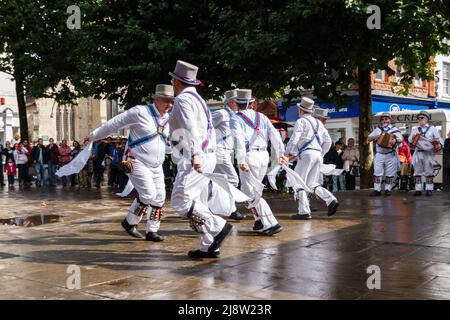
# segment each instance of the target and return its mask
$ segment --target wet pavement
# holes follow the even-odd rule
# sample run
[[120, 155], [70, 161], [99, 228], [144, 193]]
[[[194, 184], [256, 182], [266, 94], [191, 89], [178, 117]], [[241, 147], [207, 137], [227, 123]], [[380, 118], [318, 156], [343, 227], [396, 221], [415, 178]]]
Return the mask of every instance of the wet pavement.
[[[185, 253], [198, 245], [197, 235], [189, 228], [187, 220], [175, 215], [167, 202], [161, 232], [167, 239], [159, 244], [131, 238], [122, 229], [120, 224], [132, 199], [119, 199], [105, 188], [98, 190], [83, 190], [64, 188], [33, 190], [0, 190], [0, 299], [279, 299], [450, 299], [450, 193], [437, 192], [432, 198], [395, 192], [391, 197], [370, 198], [369, 191], [355, 191], [336, 194], [341, 204], [337, 216], [327, 218], [324, 204], [314, 201], [321, 211], [315, 213], [312, 221], [291, 220], [289, 216], [296, 211], [296, 205], [290, 196], [272, 193], [266, 196], [277, 218], [284, 228], [283, 232], [270, 238], [256, 235], [251, 231], [253, 220], [248, 210], [246, 220], [233, 223], [235, 231], [222, 247], [220, 260], [190, 260]], [[73, 288], [73, 274], [74, 266], [80, 270], [80, 288]], [[379, 268], [379, 274], [368, 270]]]

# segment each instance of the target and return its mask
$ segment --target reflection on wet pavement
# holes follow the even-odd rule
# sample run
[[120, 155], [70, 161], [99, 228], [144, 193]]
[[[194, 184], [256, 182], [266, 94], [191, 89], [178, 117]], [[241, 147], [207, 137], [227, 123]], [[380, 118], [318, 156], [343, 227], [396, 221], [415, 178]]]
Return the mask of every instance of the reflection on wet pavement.
[[[245, 220], [231, 223], [236, 227], [234, 233], [223, 246], [220, 260], [190, 260], [185, 254], [198, 246], [198, 239], [184, 218], [176, 216], [167, 202], [161, 233], [167, 237], [163, 243], [151, 243], [131, 238], [119, 226], [132, 199], [119, 199], [105, 189], [90, 191], [58, 188], [51, 190], [0, 190], [0, 298], [27, 299], [41, 298], [46, 299], [446, 299], [450, 298], [450, 218], [449, 193], [438, 192], [431, 198], [417, 198], [410, 194], [395, 193], [389, 198], [371, 198], [368, 191], [337, 193], [341, 205], [339, 213], [333, 218], [327, 218], [323, 203], [315, 203], [320, 209], [310, 221], [289, 220], [290, 215], [295, 212], [296, 205], [290, 197], [277, 194], [267, 194], [267, 200], [285, 231], [271, 238], [255, 235], [251, 230], [253, 223], [250, 213], [241, 208], [248, 215]], [[79, 265], [81, 274], [81, 289], [67, 289], [68, 265]], [[381, 289], [368, 290], [368, 267], [373, 265], [380, 267]]]

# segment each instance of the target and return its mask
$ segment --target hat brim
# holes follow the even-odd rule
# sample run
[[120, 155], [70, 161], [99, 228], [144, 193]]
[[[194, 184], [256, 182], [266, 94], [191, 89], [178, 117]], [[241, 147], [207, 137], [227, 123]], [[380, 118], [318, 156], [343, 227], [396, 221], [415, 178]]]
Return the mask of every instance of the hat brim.
[[305, 111], [305, 112], [313, 114], [312, 113], [314, 112], [315, 108], [313, 107], [312, 109], [308, 109], [304, 108], [301, 104], [297, 104], [297, 107], [301, 110]]
[[177, 75], [178, 74], [176, 74], [172, 72], [167, 73], [174, 78], [175, 78], [182, 82], [187, 84], [197, 86], [195, 85], [200, 85], [200, 81], [199, 80], [191, 79], [187, 79]]
[[234, 99], [237, 103], [242, 104], [251, 103], [255, 101], [255, 99], [240, 99], [236, 98]]
[[175, 96], [172, 94], [173, 95], [160, 93], [156, 93], [152, 95], [152, 98], [173, 98], [174, 100]]

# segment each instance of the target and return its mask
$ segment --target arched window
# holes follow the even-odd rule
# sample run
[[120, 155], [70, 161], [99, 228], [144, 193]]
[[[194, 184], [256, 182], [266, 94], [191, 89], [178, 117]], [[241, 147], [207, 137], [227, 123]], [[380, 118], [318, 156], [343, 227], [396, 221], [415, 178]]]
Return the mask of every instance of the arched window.
[[61, 106], [58, 106], [56, 112], [56, 132], [57, 136], [56, 139], [57, 141], [55, 142], [60, 142], [62, 139], [62, 126], [61, 119], [62, 121], [61, 110]]
[[71, 106], [70, 115], [70, 139], [71, 141], [75, 141], [75, 107], [73, 106]]
[[68, 131], [68, 127], [69, 123], [68, 118], [69, 115], [68, 108], [67, 106], [64, 107], [63, 118], [63, 123], [64, 133], [63, 138], [67, 140], [68, 138], [69, 140]]

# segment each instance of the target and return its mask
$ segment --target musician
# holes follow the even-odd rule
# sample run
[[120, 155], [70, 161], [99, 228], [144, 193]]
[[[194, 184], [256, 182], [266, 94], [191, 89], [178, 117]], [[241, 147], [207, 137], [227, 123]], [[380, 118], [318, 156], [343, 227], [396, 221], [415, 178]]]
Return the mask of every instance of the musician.
[[398, 156], [396, 152], [396, 146], [403, 141], [403, 138], [400, 131], [396, 127], [392, 125], [392, 116], [387, 112], [382, 114], [380, 119], [381, 125], [374, 129], [370, 134], [368, 138], [369, 141], [376, 141], [376, 153], [374, 161], [374, 191], [372, 196], [381, 196], [381, 185], [383, 176], [385, 176], [385, 196], [390, 196], [394, 179], [400, 168], [400, 164]]
[[423, 185], [423, 176], [425, 179], [425, 183], [426, 196], [431, 196], [434, 188], [433, 182], [434, 176], [434, 170], [433, 165], [435, 161], [435, 153], [441, 151], [444, 143], [436, 127], [428, 123], [430, 122], [431, 116], [429, 112], [425, 111], [421, 111], [418, 115], [418, 122], [419, 126], [413, 128], [408, 139], [414, 149], [413, 160], [416, 196], [422, 195]]

